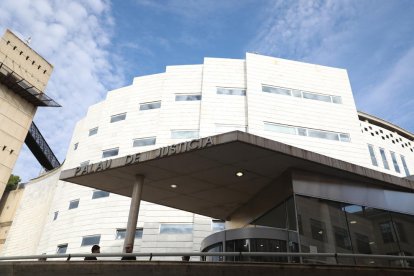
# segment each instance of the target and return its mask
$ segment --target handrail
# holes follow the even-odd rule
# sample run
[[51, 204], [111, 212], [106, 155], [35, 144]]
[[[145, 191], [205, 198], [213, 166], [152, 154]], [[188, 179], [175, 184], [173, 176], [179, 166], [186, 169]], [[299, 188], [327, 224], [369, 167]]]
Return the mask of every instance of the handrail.
[[331, 257], [336, 259], [339, 258], [352, 258], [392, 260], [410, 260], [414, 261], [414, 256], [384, 255], [359, 254], [339, 253], [305, 253], [283, 252], [170, 252], [168, 253], [102, 253], [94, 254], [84, 253], [62, 254], [49, 254], [18, 256], [14, 256], [0, 257], [0, 261], [30, 260], [64, 259], [69, 260], [73, 258], [96, 257], [100, 258], [121, 257], [148, 257], [150, 262], [155, 257], [171, 257], [194, 256], [200, 257], [215, 256], [224, 256], [233, 257], [246, 256], [281, 257]]

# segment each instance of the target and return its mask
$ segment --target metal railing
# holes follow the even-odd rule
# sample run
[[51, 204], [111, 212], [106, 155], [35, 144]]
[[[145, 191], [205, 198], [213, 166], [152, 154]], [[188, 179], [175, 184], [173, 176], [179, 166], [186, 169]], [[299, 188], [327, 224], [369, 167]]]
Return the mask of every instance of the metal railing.
[[[32, 260], [43, 261], [61, 259], [68, 261], [78, 261], [83, 259], [78, 259], [76, 258], [92, 257], [96, 257], [100, 259], [97, 261], [103, 261], [107, 258], [116, 258], [129, 257], [146, 258], [137, 260], [140, 261], [151, 261], [156, 257], [180, 257], [184, 256], [201, 257], [273, 257], [296, 258], [301, 260], [295, 263], [304, 265], [313, 263], [309, 262], [303, 262], [302, 259], [307, 258], [331, 258], [335, 259], [335, 263], [322, 263], [318, 262], [317, 265], [350, 265], [345, 263], [341, 263], [338, 259], [343, 258], [347, 258], [356, 260], [359, 259], [382, 260], [395, 261], [400, 261], [398, 266], [401, 267], [414, 269], [414, 256], [384, 255], [359, 254], [339, 253], [304, 253], [270, 252], [171, 252], [169, 253], [103, 253], [93, 254], [85, 253], [63, 254], [50, 254], [19, 256], [0, 257], [0, 261], [11, 261]], [[286, 263], [289, 261], [274, 261], [274, 263]], [[259, 261], [243, 261], [251, 263]], [[240, 261], [231, 261], [234, 263], [240, 263]], [[387, 265], [389, 266], [395, 267], [395, 265]]]

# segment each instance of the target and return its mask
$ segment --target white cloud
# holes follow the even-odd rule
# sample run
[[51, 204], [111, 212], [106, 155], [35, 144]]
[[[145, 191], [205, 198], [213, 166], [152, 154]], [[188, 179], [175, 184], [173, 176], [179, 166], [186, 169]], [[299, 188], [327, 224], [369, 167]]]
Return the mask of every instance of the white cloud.
[[[91, 0], [85, 1], [61, 0], [57, 1], [49, 0], [3, 0], [0, 5], [0, 29], [2, 33], [7, 27], [24, 38], [32, 37], [31, 47], [39, 53], [54, 65], [54, 71], [45, 92], [63, 106], [62, 108], [39, 108], [35, 118], [35, 122], [60, 161], [64, 160], [75, 122], [85, 115], [88, 107], [104, 98], [108, 89], [122, 86], [123, 80], [119, 71], [121, 66], [117, 67], [112, 64], [112, 59], [118, 59], [109, 50], [114, 25], [111, 13], [111, 7], [109, 2], [105, 0]], [[13, 173], [20, 174], [25, 181], [38, 175], [40, 168], [27, 149], [23, 149]]]

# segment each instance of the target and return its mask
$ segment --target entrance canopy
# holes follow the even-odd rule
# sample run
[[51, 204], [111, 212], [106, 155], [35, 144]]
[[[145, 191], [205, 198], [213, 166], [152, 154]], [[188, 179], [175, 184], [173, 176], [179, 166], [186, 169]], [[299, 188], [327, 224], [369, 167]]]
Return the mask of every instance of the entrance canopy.
[[238, 131], [227, 133], [181, 143], [145, 152], [129, 155], [63, 171], [60, 176], [61, 180], [126, 196], [131, 196], [136, 174], [145, 176], [142, 196], [142, 200], [216, 218], [229, 220], [233, 214], [241, 207], [249, 203], [252, 198], [268, 185], [279, 185], [273, 181], [288, 169], [298, 169], [379, 186], [394, 190], [409, 191], [414, 191], [414, 182], [359, 166], [254, 135]]

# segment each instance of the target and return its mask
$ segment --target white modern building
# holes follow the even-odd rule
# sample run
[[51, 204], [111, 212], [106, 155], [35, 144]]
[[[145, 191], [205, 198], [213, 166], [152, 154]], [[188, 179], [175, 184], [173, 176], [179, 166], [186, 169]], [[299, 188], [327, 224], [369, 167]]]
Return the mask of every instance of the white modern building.
[[[414, 173], [414, 134], [374, 116], [357, 111], [350, 84], [346, 70], [247, 53], [245, 59], [205, 58], [202, 65], [167, 66], [165, 73], [134, 78], [132, 85], [108, 92], [105, 100], [90, 107], [85, 117], [77, 123], [64, 165], [59, 168], [28, 183], [1, 254], [5, 256], [65, 252], [69, 253], [88, 252], [93, 244], [99, 244], [102, 252], [122, 252], [131, 198], [111, 193], [104, 187], [100, 190], [77, 185], [59, 180], [61, 171], [78, 167], [82, 169], [91, 164], [140, 152], [145, 152], [199, 138], [212, 136], [236, 130], [352, 164], [367, 169], [389, 175], [391, 179], [405, 178]], [[224, 229], [226, 217], [213, 218], [160, 205], [143, 201], [139, 214], [134, 252], [200, 251], [208, 247], [203, 241], [207, 236]], [[406, 255], [413, 254], [414, 241], [411, 233], [414, 228], [414, 207], [398, 207], [394, 210], [411, 217], [411, 222], [407, 222], [406, 230], [386, 229], [387, 225], [383, 225], [383, 236], [389, 234], [389, 241], [397, 234], [401, 243], [404, 238], [411, 248], [390, 250], [381, 254], [404, 251]], [[206, 187], [199, 186], [187, 197], [195, 202], [212, 196]], [[327, 236], [318, 240], [334, 239], [346, 249], [351, 251], [341, 227], [334, 238]], [[236, 197], [247, 195], [247, 188], [240, 185], [226, 189]], [[328, 227], [311, 218], [312, 231], [325, 232]], [[296, 250], [307, 252], [323, 252], [319, 245], [308, 245]], [[170, 189], [180, 189], [180, 182], [171, 177], [168, 183]], [[373, 246], [371, 242], [360, 243], [367, 235], [359, 236], [360, 247]], [[178, 168], [173, 162], [167, 165], [186, 174], [187, 167]], [[310, 200], [299, 204], [310, 206], [318, 204]], [[226, 222], [226, 228], [233, 229], [231, 220]], [[299, 226], [295, 227], [295, 232], [300, 233]], [[261, 224], [248, 222], [248, 226]], [[255, 180], [251, 179], [250, 184], [256, 185]], [[364, 252], [376, 252], [373, 248]], [[295, 225], [303, 225], [298, 220]], [[278, 164], [266, 164], [270, 167]], [[213, 176], [210, 182], [214, 184]]]

